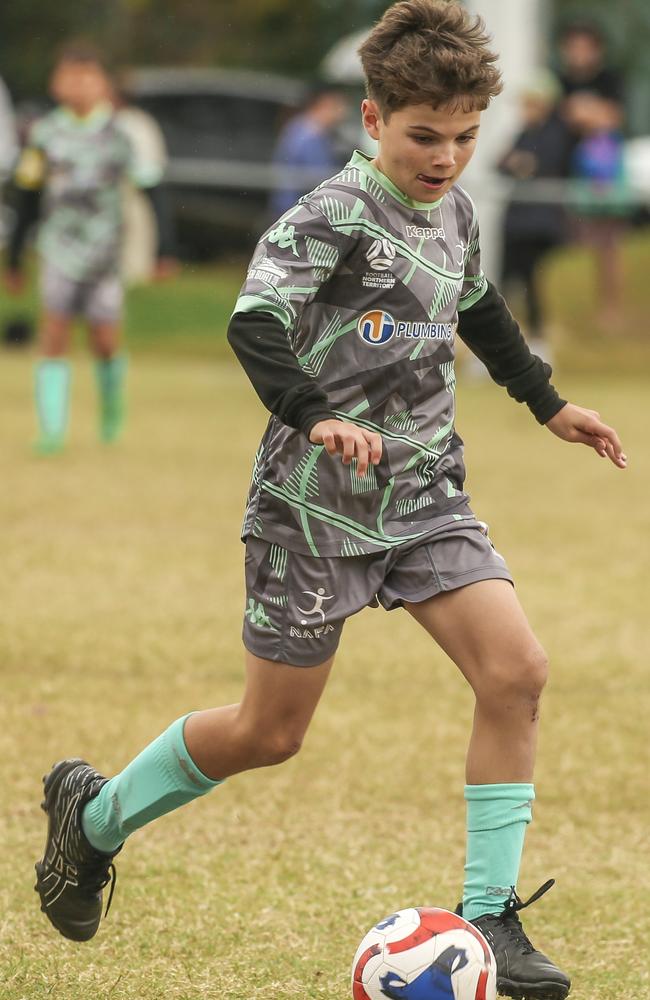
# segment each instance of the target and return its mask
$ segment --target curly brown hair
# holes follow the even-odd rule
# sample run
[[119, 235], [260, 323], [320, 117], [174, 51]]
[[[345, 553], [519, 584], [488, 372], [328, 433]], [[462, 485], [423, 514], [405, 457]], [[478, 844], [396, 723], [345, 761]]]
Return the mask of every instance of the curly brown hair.
[[496, 65], [497, 55], [488, 48], [490, 40], [481, 17], [473, 17], [454, 0], [405, 0], [391, 5], [359, 49], [365, 77], [368, 97], [377, 103], [385, 120], [394, 111], [413, 104], [427, 104], [435, 108], [446, 104], [467, 110], [483, 110], [502, 89], [501, 75]]

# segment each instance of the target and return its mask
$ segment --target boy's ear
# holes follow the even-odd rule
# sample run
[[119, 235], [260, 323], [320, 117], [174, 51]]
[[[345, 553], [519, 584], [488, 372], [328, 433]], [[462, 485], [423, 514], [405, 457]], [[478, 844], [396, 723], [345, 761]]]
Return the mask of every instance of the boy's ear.
[[380, 139], [379, 123], [381, 120], [381, 113], [375, 101], [368, 98], [362, 101], [361, 109], [363, 126], [370, 137], [376, 140]]

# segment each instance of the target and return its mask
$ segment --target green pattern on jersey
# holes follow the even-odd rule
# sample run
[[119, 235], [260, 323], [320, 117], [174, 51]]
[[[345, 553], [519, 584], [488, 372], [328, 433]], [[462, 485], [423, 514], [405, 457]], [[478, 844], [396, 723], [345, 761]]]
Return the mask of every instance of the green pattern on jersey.
[[285, 577], [287, 565], [287, 551], [280, 546], [274, 544], [270, 546], [269, 553], [269, 560], [279, 580], [283, 581]]
[[136, 177], [138, 170], [129, 141], [116, 124], [110, 106], [102, 105], [83, 119], [64, 108], [58, 108], [37, 121], [31, 128], [28, 145], [43, 157], [45, 168], [43, 183], [44, 192], [43, 219], [39, 230], [38, 245], [41, 254], [63, 274], [74, 281], [91, 281], [118, 269], [120, 251], [122, 182], [128, 177]]
[[[424, 204], [410, 201], [362, 155], [357, 153], [342, 171], [305, 196], [259, 241], [235, 311], [267, 311], [280, 318], [301, 368], [324, 388], [336, 417], [382, 436], [383, 453], [380, 463], [358, 478], [355, 461], [347, 465], [275, 418], [270, 419], [254, 469], [243, 532], [255, 534], [284, 549], [326, 556], [351, 556], [392, 548], [427, 535], [445, 521], [469, 516], [466, 496], [460, 488], [464, 478], [461, 443], [454, 431], [455, 382], [454, 340], [459, 304], [474, 302], [486, 290], [478, 248], [478, 227], [471, 199], [457, 186], [436, 203]], [[279, 277], [276, 284], [263, 280], [270, 273]]]

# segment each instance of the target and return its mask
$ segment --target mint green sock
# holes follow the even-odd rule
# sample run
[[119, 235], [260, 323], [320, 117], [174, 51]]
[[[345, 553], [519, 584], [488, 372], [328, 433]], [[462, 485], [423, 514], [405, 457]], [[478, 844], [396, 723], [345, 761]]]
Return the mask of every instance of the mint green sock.
[[43, 358], [37, 364], [35, 370], [35, 395], [41, 444], [59, 444], [63, 442], [67, 426], [71, 375], [71, 367], [67, 360], [60, 358]]
[[513, 886], [517, 884], [526, 827], [532, 818], [532, 803], [535, 797], [533, 783], [465, 785], [465, 798], [467, 802], [467, 846], [463, 900], [463, 916], [469, 921], [484, 914], [501, 912]]
[[124, 419], [124, 387], [127, 365], [126, 355], [116, 355], [110, 358], [101, 358], [96, 360], [95, 366], [96, 376], [100, 399], [100, 435], [103, 441], [110, 442], [117, 438], [121, 430]]
[[84, 809], [82, 816], [82, 827], [87, 838], [96, 849], [108, 853], [114, 852], [131, 833], [157, 818], [205, 794], [222, 782], [209, 779], [199, 770], [190, 756], [182, 736], [187, 715], [176, 721], [147, 747], [116, 776], [110, 779]]

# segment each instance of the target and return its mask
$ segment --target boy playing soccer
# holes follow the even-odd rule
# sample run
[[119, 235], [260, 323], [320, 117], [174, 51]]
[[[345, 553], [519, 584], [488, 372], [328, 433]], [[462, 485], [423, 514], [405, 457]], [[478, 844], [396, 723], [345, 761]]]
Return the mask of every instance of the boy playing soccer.
[[159, 185], [160, 171], [157, 165], [137, 162], [126, 136], [117, 128], [110, 100], [110, 81], [98, 52], [83, 43], [62, 50], [51, 77], [51, 92], [59, 107], [35, 123], [14, 174], [18, 197], [16, 223], [10, 238], [6, 282], [9, 291], [16, 293], [22, 289], [21, 258], [29, 226], [43, 214], [40, 232], [42, 318], [39, 337], [42, 356], [36, 368], [35, 387], [39, 433], [36, 449], [48, 455], [63, 448], [67, 421], [71, 366], [65, 357], [75, 316], [81, 316], [87, 323], [96, 366], [100, 403], [100, 438], [109, 443], [119, 435], [123, 418], [123, 386], [126, 359], [120, 352], [120, 327], [123, 292], [119, 271], [122, 185], [128, 177], [149, 194], [158, 221], [161, 258], [170, 256], [171, 240]]
[[83, 941], [95, 935], [101, 916], [101, 889], [109, 883], [112, 859], [129, 833], [243, 770], [281, 762], [297, 752], [329, 675], [345, 619], [370, 604], [404, 608], [454, 660], [474, 690], [477, 705], [467, 759], [467, 859], [461, 912], [486, 935], [496, 955], [499, 991], [514, 997], [563, 999], [571, 986], [567, 975], [529, 943], [517, 913], [548, 889], [549, 882], [524, 904], [514, 890], [534, 793], [532, 781], [540, 697], [546, 676], [546, 660], [519, 605], [507, 567], [493, 549], [463, 490], [462, 444], [454, 429], [453, 341], [455, 328], [514, 399], [526, 402], [538, 421], [565, 440], [585, 443], [623, 469], [626, 463], [618, 437], [594, 412], [563, 402], [549, 383], [550, 369], [531, 354], [502, 300], [480, 270], [477, 222], [470, 197], [455, 183], [475, 150], [482, 111], [501, 84], [482, 26], [454, 3], [408, 0], [390, 8], [361, 48], [369, 93], [361, 108], [365, 129], [380, 144], [374, 161], [357, 152], [341, 172], [299, 201], [261, 238], [229, 328], [229, 340], [272, 416], [256, 458], [245, 521], [247, 601], [244, 625], [247, 683], [241, 703], [187, 715], [178, 720], [110, 781], [79, 759], [61, 761], [45, 779], [45, 807], [50, 822], [44, 857], [36, 866], [42, 909], [64, 936]]

